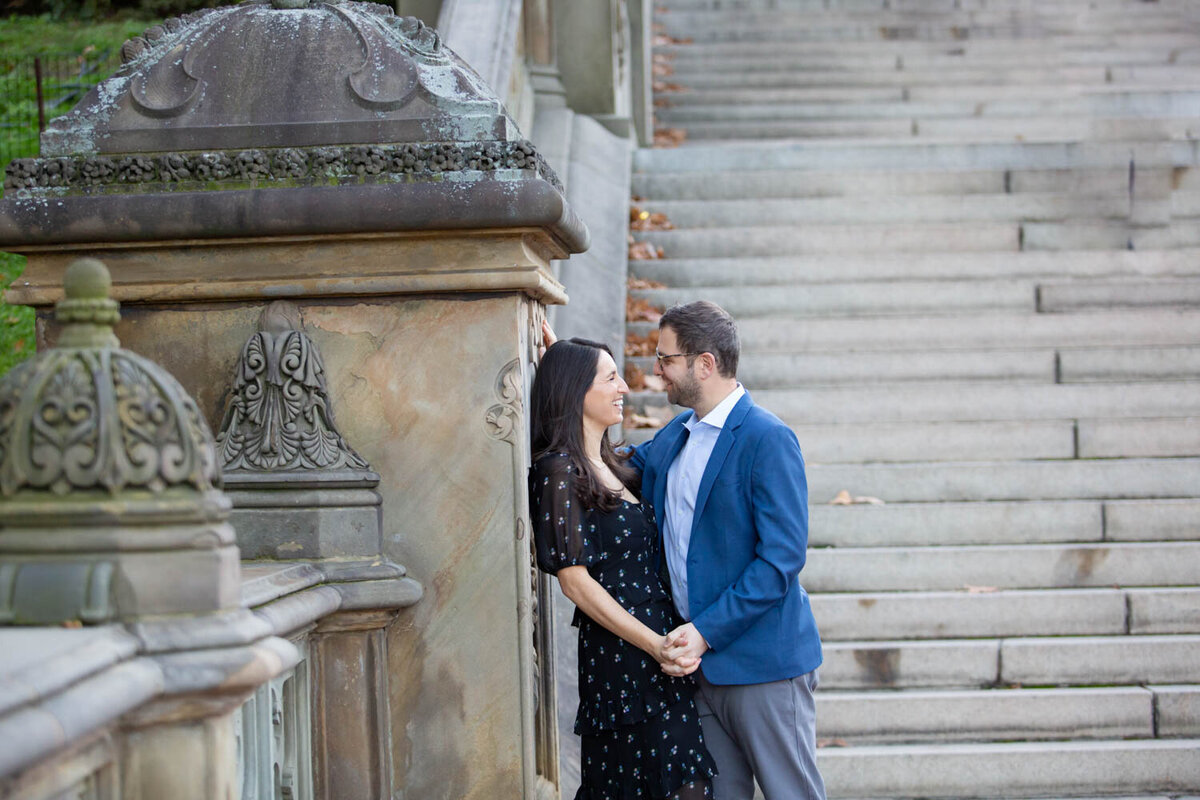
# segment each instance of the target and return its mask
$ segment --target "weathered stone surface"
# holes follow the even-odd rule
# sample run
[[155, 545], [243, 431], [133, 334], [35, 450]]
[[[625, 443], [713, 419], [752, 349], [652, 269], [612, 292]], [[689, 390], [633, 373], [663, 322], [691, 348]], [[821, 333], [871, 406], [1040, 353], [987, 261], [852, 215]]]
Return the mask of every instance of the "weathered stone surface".
[[74, 112], [57, 121], [47, 136], [45, 153], [56, 155], [85, 151], [116, 153], [273, 145], [295, 146], [394, 141], [506, 139], [508, 131], [500, 104], [478, 77], [441, 43], [436, 33], [413, 18], [398, 18], [387, 6], [365, 3], [280, 9], [263, 2], [199, 11], [164, 23], [125, 43], [126, 69], [94, 90]]
[[[515, 647], [519, 640], [516, 574], [529, 568], [525, 532], [514, 530], [515, 504], [524, 497], [524, 478], [498, 482], [496, 475], [513, 475], [513, 445], [502, 438], [507, 411], [488, 422], [489, 408], [510, 408], [495, 385], [518, 356], [517, 344], [530, 336], [513, 321], [528, 318], [527, 300], [513, 294], [465, 299], [442, 297], [300, 302], [306, 331], [323, 355], [329, 393], [343, 435], [381, 476], [383, 555], [405, 567], [427, 589], [424, 599], [387, 630], [395, 789], [417, 796], [445, 791], [454, 796], [481, 798], [519, 796], [522, 777], [522, 670]], [[255, 329], [258, 307], [228, 303], [177, 308], [165, 315], [152, 306], [139, 306], [122, 330], [132, 347], [169, 363], [182, 375], [211, 420], [224, 410], [222, 392], [245, 340]], [[183, 331], [206, 346], [182, 349], [172, 344]]]
[[1195, 737], [1200, 730], [1200, 690], [1194, 685], [1156, 685], [1147, 687], [1153, 692], [1155, 704], [1158, 729], [1158, 735], [1164, 737]]
[[1042, 689], [1026, 690], [910, 690], [899, 692], [818, 692], [817, 697], [818, 738], [851, 738], [855, 743], [917, 740], [957, 741], [1089, 738], [1148, 738], [1154, 736], [1152, 694], [1139, 686], [1077, 690]]

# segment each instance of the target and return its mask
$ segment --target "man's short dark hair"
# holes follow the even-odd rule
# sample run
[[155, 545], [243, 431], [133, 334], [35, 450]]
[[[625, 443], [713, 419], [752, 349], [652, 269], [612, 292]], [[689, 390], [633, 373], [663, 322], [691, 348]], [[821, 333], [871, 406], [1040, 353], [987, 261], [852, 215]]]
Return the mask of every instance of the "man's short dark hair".
[[708, 301], [696, 301], [691, 303], [671, 307], [661, 317], [659, 328], [670, 327], [676, 338], [682, 352], [697, 354], [708, 352], [714, 356], [718, 373], [725, 378], [736, 378], [740, 349], [740, 342], [735, 321], [729, 314], [717, 305]]

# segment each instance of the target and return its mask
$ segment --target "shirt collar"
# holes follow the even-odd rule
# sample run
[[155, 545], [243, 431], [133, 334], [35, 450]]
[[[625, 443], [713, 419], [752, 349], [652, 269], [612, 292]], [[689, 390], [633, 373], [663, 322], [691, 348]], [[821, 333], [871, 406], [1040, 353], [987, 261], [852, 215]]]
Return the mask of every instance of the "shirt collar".
[[703, 423], [718, 429], [722, 429], [729, 415], [737, 403], [746, 393], [740, 381], [733, 390], [702, 419], [697, 419], [695, 411], [685, 423], [689, 431], [693, 431], [697, 425]]

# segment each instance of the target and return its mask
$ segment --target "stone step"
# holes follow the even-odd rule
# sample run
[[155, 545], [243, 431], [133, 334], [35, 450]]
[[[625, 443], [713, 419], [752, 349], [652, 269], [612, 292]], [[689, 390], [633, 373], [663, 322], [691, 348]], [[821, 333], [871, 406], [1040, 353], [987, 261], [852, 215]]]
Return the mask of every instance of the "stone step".
[[[789, 56], [861, 58], [868, 68], [879, 53], [887, 53], [902, 57], [931, 57], [984, 58], [1002, 63], [1004, 59], [1019, 62], [1030, 59], [1038, 63], [1064, 55], [1091, 54], [1092, 58], [1080, 63], [1109, 63], [1108, 54], [1141, 53], [1156, 50], [1164, 56], [1163, 63], [1187, 65], [1196, 63], [1196, 38], [1184, 25], [1173, 30], [1133, 31], [1115, 37], [1113, 31], [1077, 30], [1070, 32], [1048, 32], [1038, 36], [1001, 39], [963, 39], [949, 46], [942, 42], [910, 37], [896, 37], [884, 42], [867, 39], [856, 41], [807, 41], [801, 46], [780, 45], [770, 48], [784, 59]], [[682, 57], [700, 58], [718, 56], [733, 58], [761, 58], [766, 48], [753, 42], [741, 41], [664, 41], [654, 46], [655, 53], [670, 60]], [[733, 26], [742, 14], [709, 15], [710, 24]], [[661, 23], [663, 32], [670, 35], [670, 24], [665, 15]]]
[[1194, 498], [1200, 491], [1200, 458], [1190, 458], [1086, 460], [902, 464], [812, 465], [808, 471], [810, 500], [814, 503], [828, 502], [844, 489], [852, 494], [873, 496], [888, 502], [930, 502], [953, 501]]
[[945, 639], [928, 641], [830, 642], [824, 646], [825, 659], [820, 674], [822, 689], [923, 688], [983, 688], [1008, 685], [1037, 686], [1096, 686], [1187, 683], [1196, 679], [1195, 665], [1200, 657], [1200, 635], [1124, 635], [1108, 636], [1057, 636], [993, 639]]
[[1193, 40], [1182, 46], [1164, 47], [1160, 40], [1147, 47], [1106, 47], [1096, 40], [1068, 48], [1050, 49], [1041, 41], [1017, 40], [1004, 43], [1004, 47], [988, 47], [987, 43], [967, 42], [951, 48], [914, 41], [860, 46], [848, 42], [838, 47], [812, 45], [801, 48], [760, 48], [691, 43], [656, 47], [658, 57], [676, 69], [700, 70], [706, 67], [717, 71], [723, 67], [743, 72], [762, 71], [854, 71], [865, 73], [888, 71], [922, 71], [934, 68], [996, 69], [1017, 66], [1045, 66], [1190, 65], [1200, 61], [1200, 49]]
[[998, 104], [1034, 101], [1041, 103], [1062, 99], [1072, 102], [1089, 102], [1096, 98], [1103, 103], [1109, 95], [1134, 98], [1167, 94], [1176, 91], [1176, 87], [1151, 84], [1142, 86], [1130, 84], [1037, 84], [923, 85], [847, 86], [826, 87], [818, 85], [750, 89], [742, 88], [688, 88], [671, 76], [654, 94], [661, 110], [697, 106], [806, 103], [811, 104], [835, 104], [848, 106], [879, 103], [953, 103]]
[[[1200, 277], [1200, 251], [1183, 249], [1173, 251], [1027, 252], [973, 253], [969, 260], [956, 253], [927, 252], [860, 255], [852, 253], [813, 254], [802, 257], [701, 258], [630, 261], [630, 273], [675, 287], [710, 291], [723, 286], [783, 286], [817, 283], [840, 283], [850, 281], [954, 280], [1008, 278], [1055, 278], [1153, 277], [1155, 281], [1173, 277]], [[738, 321], [746, 335], [745, 326], [757, 323]], [[771, 322], [772, 331], [779, 322]]]
[[[872, 743], [883, 743], [1079, 739], [1155, 739], [1155, 692], [1141, 687], [1106, 688], [961, 690], [938, 691], [910, 690], [895, 692], [820, 691], [816, 694], [818, 739], [844, 739], [850, 747]], [[1200, 687], [1184, 687], [1190, 699], [1200, 696]], [[1189, 734], [1200, 737], [1200, 729]]]
[[1020, 170], [1128, 168], [1132, 162], [1141, 167], [1188, 167], [1200, 164], [1200, 148], [1184, 142], [1119, 143], [1115, 142], [1038, 142], [930, 143], [913, 140], [898, 142], [847, 142], [767, 141], [744, 144], [710, 144], [673, 148], [638, 149], [634, 157], [634, 172], [697, 172], [704, 173], [764, 170], [877, 170], [900, 171], [923, 170]]
[[[849, 425], [792, 425], [809, 464], [880, 462], [1049, 459], [1074, 458], [1077, 448], [1083, 449], [1082, 435], [1077, 445], [1076, 423], [1072, 420], [1040, 421], [1016, 421], [884, 423], [857, 423]], [[1196, 419], [1181, 420], [1174, 427], [1191, 446], [1185, 453], [1175, 452], [1174, 442], [1160, 442], [1157, 449], [1169, 452], [1153, 452], [1155, 448], [1135, 436], [1133, 446], [1128, 445], [1121, 429], [1114, 431], [1106, 429], [1088, 449], [1115, 451], [1136, 448], [1141, 456], [1185, 455], [1200, 454], [1188, 427]], [[1159, 425], [1153, 431], [1165, 435], [1173, 426]], [[1132, 426], [1135, 434], [1140, 428]]]
[[981, 194], [883, 197], [845, 197], [800, 199], [688, 200], [649, 200], [639, 204], [646, 211], [664, 213], [676, 229], [774, 226], [792, 224], [852, 223], [857, 224], [889, 224], [901, 222], [923, 222], [938, 223], [964, 221], [1009, 222], [1059, 220], [1078, 218], [1101, 219], [1110, 218], [1121, 219], [1130, 217], [1131, 203], [1126, 195], [1087, 195], [1039, 192], [1018, 194]]
[[1128, 67], [1111, 67], [1087, 64], [1062, 66], [1011, 66], [1007, 68], [974, 68], [950, 70], [926, 70], [880, 71], [866, 74], [855, 72], [830, 70], [816, 71], [770, 70], [731, 73], [683, 65], [673, 67], [664, 82], [682, 86], [685, 91], [724, 89], [758, 90], [843, 87], [849, 89], [907, 88], [911, 91], [934, 87], [964, 87], [1035, 86], [1053, 83], [1064, 86], [1101, 87], [1151, 87], [1163, 90], [1181, 86], [1195, 86], [1200, 70], [1192, 66], [1164, 68], [1150, 66]]
[[895, 102], [804, 102], [775, 97], [778, 91], [762, 93], [769, 96], [760, 99], [745, 93], [738, 104], [677, 104], [659, 108], [656, 117], [660, 125], [688, 127], [695, 122], [725, 121], [828, 120], [916, 120], [921, 124], [938, 119], [973, 119], [1039, 117], [1062, 118], [1076, 116], [1112, 117], [1200, 117], [1200, 92], [1172, 92], [1095, 94], [1083, 97], [1060, 96], [1055, 98], [986, 101], [965, 99], [932, 101], [906, 100]]
[[[1052, 350], [1000, 350], [980, 351], [953, 351], [834, 354], [778, 353], [748, 354], [740, 360], [738, 377], [752, 393], [764, 389], [783, 389], [802, 386], [861, 384], [885, 384], [910, 381], [997, 381], [1033, 383], [1056, 383], [1056, 353]], [[644, 370], [650, 369], [652, 358], [633, 358], [633, 362]], [[1200, 379], [1200, 372], [1193, 377]]]
[[[964, 587], [956, 591], [914, 591], [836, 594], [815, 592], [810, 596], [824, 643], [870, 640], [968, 638], [1142, 634], [1200, 634], [1200, 590], [1196, 588], [999, 590], [989, 586], [969, 584], [964, 578]], [[809, 567], [801, 573], [802, 583], [809, 584]], [[820, 558], [826, 550], [813, 551], [809, 561]]]
[[[844, 506], [817, 504], [810, 506], [809, 546], [815, 548], [843, 547], [968, 545], [1154, 541], [1194, 541], [1200, 539], [1200, 499], [1154, 500], [960, 502], [939, 501], [877, 505], [867, 504]], [[1145, 630], [1146, 633], [1171, 631]]]
[[[843, 196], [852, 195], [880, 196], [1004, 194], [1006, 187], [1006, 170], [883, 172], [825, 172], [789, 170], [784, 171], [733, 172], [721, 173], [718, 181], [712, 174], [690, 173], [644, 173], [633, 176], [632, 189], [634, 195], [652, 202], [668, 200], [723, 200]], [[1121, 170], [1108, 170], [1106, 183], [1125, 191], [1128, 185], [1128, 168]]]
[[[648, 241], [663, 249], [666, 256], [673, 258], [768, 256], [782, 253], [893, 252], [918, 252], [926, 250], [931, 242], [938, 242], [938, 249], [944, 252], [1017, 251], [1021, 243], [1021, 226], [1014, 224], [972, 222], [968, 223], [856, 224], [814, 224], [756, 227], [752, 229], [711, 229], [641, 232], [635, 237], [640, 241]], [[1048, 242], [1053, 239], [1046, 233], [1042, 238]]]
[[1175, 221], [1168, 226], [1141, 227], [1124, 222], [1075, 220], [1053, 222], [1032, 221], [1021, 224], [1021, 246], [1027, 250], [1090, 250], [1120, 248], [1139, 250], [1186, 248], [1200, 244], [1200, 225]]
[[1111, 382], [1177, 380], [1190, 381], [1200, 379], [1200, 347], [1162, 346], [1150, 348], [1088, 348], [1061, 350], [1058, 354], [1058, 381], [1062, 383], [1089, 382]]
[[[1149, 457], [1182, 457], [1200, 455], [1200, 416], [1169, 419], [1097, 420], [856, 423], [845, 425], [792, 425], [810, 464], [873, 462], [945, 461]], [[643, 441], [643, 437], [630, 437], [631, 442]]]
[[[935, 462], [984, 460], [1001, 461], [1036, 459], [1155, 458], [1200, 456], [1200, 416], [1166, 419], [1106, 420], [912, 422], [791, 425], [810, 464]], [[626, 431], [626, 442], [634, 445], [650, 439], [656, 430], [643, 428]]]
[[[827, 548], [811, 552], [803, 571], [803, 583], [810, 592], [862, 592], [943, 591], [978, 586], [1012, 589], [1101, 587], [1106, 586], [1200, 586], [1200, 540], [1196, 542], [1059, 544], [920, 547]], [[1200, 633], [1200, 617], [1194, 632]]]
[[[1054, 11], [1078, 13], [1079, 7], [1076, 0], [998, 0], [664, 0], [657, 5], [668, 14], [688, 10], [706, 10], [724, 13], [746, 9], [792, 9], [818, 12], [830, 9], [860, 12], [870, 12], [888, 10], [930, 13], [947, 12], [961, 13], [983, 10], [1011, 10], [1028, 14]], [[1088, 9], [1124, 10], [1130, 7], [1129, 0], [1089, 0]], [[1161, 1], [1155, 5], [1162, 8], [1179, 9], [1185, 0]], [[1138, 9], [1138, 13], [1157, 13]], [[1152, 5], [1141, 9], [1155, 9]]]
[[[1065, 19], [1061, 25], [1050, 19], [1039, 19], [1032, 23], [1015, 22], [1009, 17], [980, 15], [949, 17], [945, 15], [922, 19], [907, 15], [873, 14], [868, 17], [798, 14], [790, 18], [780, 11], [778, 22], [773, 25], [769, 18], [757, 25], [745, 23], [744, 13], [721, 24], [710, 15], [695, 24], [687, 24], [686, 13], [664, 16], [666, 32], [672, 36], [692, 38], [694, 44], [719, 43], [746, 43], [787, 45], [796, 43], [887, 42], [902, 39], [954, 45], [965, 40], [979, 41], [1050, 40], [1050, 46], [1091, 34], [1102, 34], [1112, 29], [1113, 20], [1102, 16]], [[1156, 15], [1146, 17], [1125, 14], [1119, 22], [1130, 29], [1131, 35], [1144, 37], [1129, 44], [1135, 48], [1146, 38], [1161, 36], [1174, 39], [1182, 20]]]
[[638, 290], [632, 293], [661, 308], [700, 298], [713, 299], [736, 318], [786, 315], [793, 319], [814, 316], [869, 314], [955, 313], [967, 309], [985, 310], [1036, 311], [1037, 285], [1036, 280], [1019, 278], [1008, 280], [934, 280], [822, 283], [797, 286], [744, 286]]
[[1042, 142], [1075, 141], [1128, 141], [1187, 140], [1200, 138], [1200, 122], [1193, 118], [1150, 117], [1109, 118], [1056, 116], [1048, 117], [939, 118], [862, 120], [797, 120], [755, 119], [715, 121], [693, 121], [670, 123], [685, 130], [689, 142], [717, 139], [748, 140], [771, 138], [805, 139], [872, 138], [916, 138], [950, 142], [965, 140], [976, 142], [1038, 141]]
[[1099, 741], [878, 745], [821, 749], [817, 759], [830, 798], [979, 798], [1063, 798], [1159, 793], [1192, 793], [1200, 783], [1200, 758], [1195, 758], [1200, 739]]
[[1200, 455], [1200, 417], [1186, 417], [1175, 419], [1101, 420], [1079, 420], [1077, 425], [1078, 458], [1151, 457]]
[[[913, 383], [882, 386], [816, 387], [753, 391], [754, 400], [791, 424], [817, 424], [904, 421], [1003, 420], [1046, 420], [1078, 418], [1139, 418], [1200, 416], [1200, 382], [1149, 382], [1141, 384], [1007, 384], [999, 382]], [[635, 393], [630, 399], [630, 407], [664, 403], [664, 396], [658, 393]]]
[[1096, 308], [1159, 306], [1200, 307], [1200, 279], [1186, 280], [1156, 278], [1152, 280], [1087, 280], [1057, 283], [1048, 281], [1038, 285], [1038, 309], [1045, 312], [1057, 312]]
[[1170, 198], [1171, 211], [1172, 217], [1195, 217], [1200, 216], [1200, 191], [1173, 191]]
[[[1182, 346], [1063, 348], [914, 351], [835, 353], [748, 353], [740, 360], [739, 378], [751, 391], [848, 384], [883, 384], [896, 382], [963, 381], [997, 381], [1058, 384], [1112, 382], [1200, 381], [1200, 345]], [[652, 367], [652, 358], [635, 357], [630, 360], [647, 373]]]

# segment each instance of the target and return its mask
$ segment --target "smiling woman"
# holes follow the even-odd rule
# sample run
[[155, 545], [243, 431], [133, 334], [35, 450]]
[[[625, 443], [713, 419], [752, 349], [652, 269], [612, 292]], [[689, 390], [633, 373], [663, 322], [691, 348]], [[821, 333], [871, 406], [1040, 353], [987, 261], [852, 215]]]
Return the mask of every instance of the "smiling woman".
[[614, 359], [608, 352], [601, 350], [597, 360], [596, 373], [591, 387], [584, 398], [583, 415], [585, 428], [589, 428], [589, 433], [595, 433], [594, 439], [599, 443], [602, 430], [622, 422], [623, 417], [624, 395], [629, 392], [629, 387], [618, 373]]

